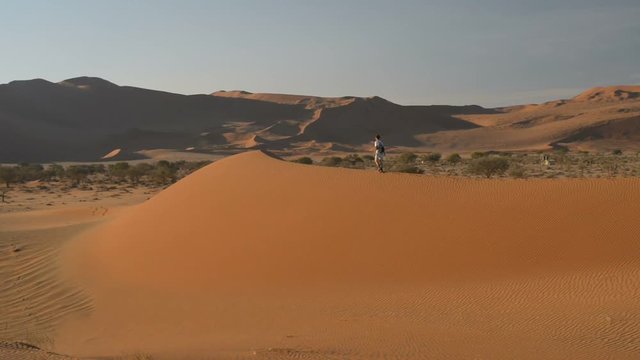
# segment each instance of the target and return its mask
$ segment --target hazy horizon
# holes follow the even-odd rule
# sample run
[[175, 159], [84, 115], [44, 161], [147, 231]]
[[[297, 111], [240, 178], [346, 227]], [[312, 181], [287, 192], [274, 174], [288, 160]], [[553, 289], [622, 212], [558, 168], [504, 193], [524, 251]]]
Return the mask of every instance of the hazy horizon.
[[0, 15], [4, 35], [0, 37], [0, 45], [5, 50], [0, 62], [0, 83], [37, 78], [56, 82], [79, 76], [100, 77], [118, 84], [186, 94], [210, 93], [219, 90], [236, 90], [328, 96], [380, 96], [400, 104], [436, 104], [497, 106], [539, 102], [572, 96], [592, 86], [640, 83], [640, 72], [635, 61], [640, 55], [640, 2], [627, 0], [611, 1], [603, 5], [591, 0], [540, 1], [535, 4], [522, 1], [491, 0], [479, 5], [471, 1], [405, 1], [398, 3], [379, 1], [359, 2], [240, 1], [231, 3], [202, 1], [87, 2], [66, 0], [53, 3], [41, 1], [9, 1]]

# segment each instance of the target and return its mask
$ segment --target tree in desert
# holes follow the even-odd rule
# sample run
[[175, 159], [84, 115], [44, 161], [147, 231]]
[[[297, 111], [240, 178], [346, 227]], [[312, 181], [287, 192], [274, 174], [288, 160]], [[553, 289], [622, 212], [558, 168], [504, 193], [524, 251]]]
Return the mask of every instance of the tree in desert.
[[473, 160], [470, 165], [469, 169], [471, 173], [484, 176], [487, 178], [491, 178], [494, 175], [502, 175], [508, 170], [510, 165], [508, 160], [504, 158], [500, 157], [482, 157]]
[[14, 167], [2, 166], [0, 166], [0, 180], [5, 183], [6, 187], [10, 187], [10, 184], [16, 182], [18, 178], [18, 173]]

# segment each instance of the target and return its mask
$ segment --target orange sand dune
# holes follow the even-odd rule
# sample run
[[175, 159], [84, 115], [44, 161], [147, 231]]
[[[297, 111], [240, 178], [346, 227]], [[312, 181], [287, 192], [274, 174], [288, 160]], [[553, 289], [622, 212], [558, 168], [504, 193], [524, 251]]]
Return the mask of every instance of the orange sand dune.
[[103, 159], [110, 159], [114, 158], [120, 154], [122, 149], [118, 148], [111, 151], [105, 155], [100, 158]]
[[615, 101], [635, 99], [640, 98], [640, 86], [620, 85], [619, 86], [597, 87], [588, 90], [573, 98], [576, 101]]
[[371, 359], [395, 358], [582, 359], [636, 359], [640, 353], [640, 270], [638, 234], [640, 230], [640, 180], [493, 180], [442, 178], [307, 166], [279, 161], [258, 151], [228, 157], [200, 170], [142, 204], [121, 213], [113, 220], [85, 233], [68, 247], [64, 256], [66, 277], [85, 288], [95, 304], [91, 315], [70, 320], [57, 332], [56, 351], [67, 354], [93, 356], [142, 353], [164, 358], [348, 358]]

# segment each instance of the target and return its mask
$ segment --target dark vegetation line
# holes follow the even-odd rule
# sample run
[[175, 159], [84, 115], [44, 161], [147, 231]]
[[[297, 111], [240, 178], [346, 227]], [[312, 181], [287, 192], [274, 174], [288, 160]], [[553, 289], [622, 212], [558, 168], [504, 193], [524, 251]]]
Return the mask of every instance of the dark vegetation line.
[[[447, 176], [479, 177], [542, 178], [589, 178], [612, 177], [640, 177], [640, 153], [625, 153], [620, 150], [614, 150], [610, 153], [571, 152], [566, 148], [561, 147], [552, 152], [539, 152], [533, 153], [497, 151], [475, 152], [466, 157], [453, 153], [444, 158], [440, 153], [435, 152], [422, 154], [408, 153], [400, 153], [394, 156], [388, 156], [385, 160], [385, 168], [389, 171], [393, 172]], [[371, 155], [350, 154], [343, 157], [335, 156], [328, 156], [316, 161], [308, 156], [296, 158], [290, 161], [303, 164], [315, 164], [323, 166], [362, 169], [375, 168], [375, 164]]]

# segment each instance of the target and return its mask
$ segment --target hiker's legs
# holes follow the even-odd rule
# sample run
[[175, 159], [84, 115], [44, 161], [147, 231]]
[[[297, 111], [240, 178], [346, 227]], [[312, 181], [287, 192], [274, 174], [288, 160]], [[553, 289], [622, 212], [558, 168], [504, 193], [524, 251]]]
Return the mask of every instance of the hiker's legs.
[[376, 155], [375, 161], [378, 171], [382, 172], [383, 170], [383, 161], [381, 157], [377, 156]]

